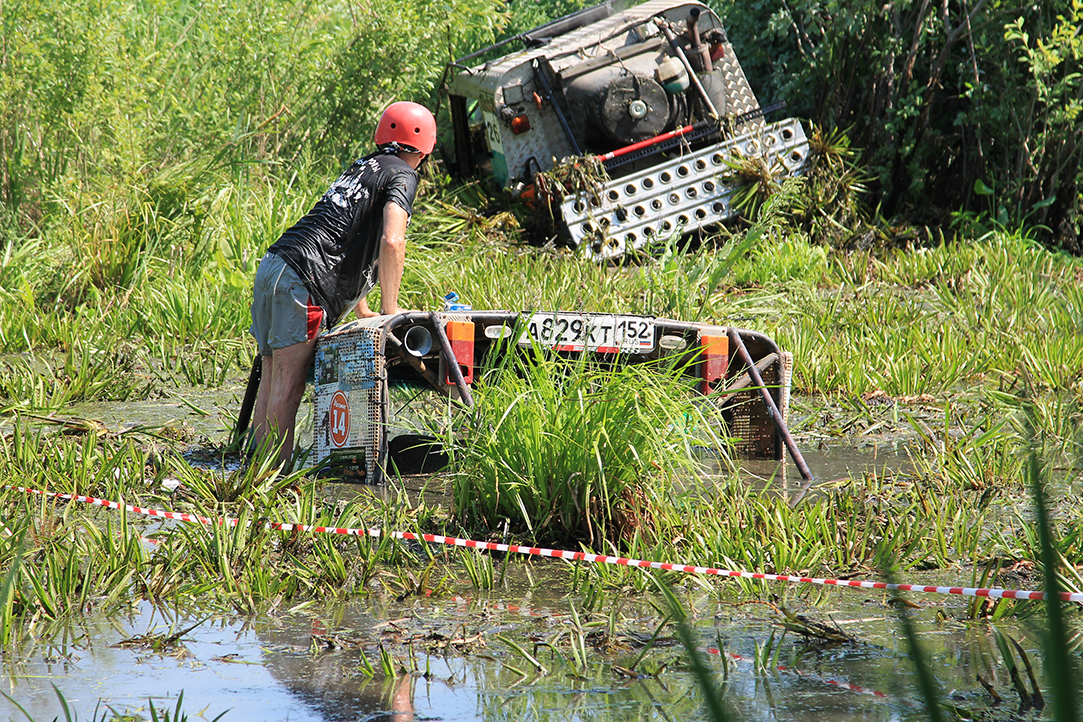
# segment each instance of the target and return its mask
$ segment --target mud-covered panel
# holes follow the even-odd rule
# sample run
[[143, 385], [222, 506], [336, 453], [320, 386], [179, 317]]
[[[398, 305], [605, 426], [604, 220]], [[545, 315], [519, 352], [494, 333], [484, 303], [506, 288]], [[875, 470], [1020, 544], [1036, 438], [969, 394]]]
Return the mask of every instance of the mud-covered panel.
[[356, 456], [363, 457], [367, 477], [372, 478], [375, 463], [381, 456], [380, 441], [383, 437], [381, 426], [382, 414], [382, 391], [385, 361], [379, 350], [380, 330], [375, 328], [358, 328], [344, 332], [325, 335], [317, 343], [314, 361], [315, 397], [313, 412], [313, 429], [316, 464], [322, 464], [335, 454], [342, 455], [355, 450]]

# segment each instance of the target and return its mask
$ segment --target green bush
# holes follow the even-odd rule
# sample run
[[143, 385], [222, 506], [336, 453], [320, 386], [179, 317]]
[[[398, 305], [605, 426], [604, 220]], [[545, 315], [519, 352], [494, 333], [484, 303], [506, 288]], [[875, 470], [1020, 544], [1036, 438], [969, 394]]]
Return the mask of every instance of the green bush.
[[468, 527], [496, 529], [505, 524], [546, 544], [578, 539], [596, 549], [606, 542], [625, 543], [637, 535], [653, 539], [656, 514], [669, 513], [672, 482], [695, 472], [692, 444], [709, 444], [724, 454], [723, 441], [709, 430], [721, 428], [718, 416], [711, 404], [697, 404], [679, 370], [647, 369], [633, 365], [608, 368], [588, 362], [514, 357], [503, 367], [491, 372], [475, 387], [477, 404], [457, 439], [448, 441], [454, 447], [455, 469], [452, 498], [458, 516]]
[[920, 221], [943, 222], [951, 211], [966, 211], [968, 220], [1014, 228], [1025, 223], [1038, 228], [1044, 240], [1083, 254], [1079, 238], [1083, 225], [1083, 125], [1078, 121], [1083, 102], [1083, 41], [1077, 29], [1083, 21], [1083, 4], [1076, 0], [1057, 0], [1020, 6], [999, 0], [964, 3], [897, 2], [879, 5], [853, 0], [794, 0], [787, 2], [713, 0], [752, 84], [763, 102], [785, 100], [791, 111], [827, 129], [847, 128], [855, 146], [864, 149], [863, 160], [875, 177], [872, 189], [887, 216], [905, 213]]
[[[445, 60], [491, 40], [507, 20], [501, 3], [491, 0], [348, 3], [330, 9], [284, 1], [208, 4], [158, 0], [135, 4], [94, 0], [59, 3], [22, 0], [0, 6], [0, 28], [4, 50], [0, 58], [0, 231], [9, 253], [29, 239], [44, 238], [49, 248], [69, 247], [71, 253], [53, 267], [69, 280], [61, 289], [45, 280], [37, 289], [42, 296], [63, 293], [69, 306], [84, 298], [87, 288], [129, 290], [168, 267], [197, 279], [209, 264], [227, 276], [241, 264], [217, 264], [211, 225], [231, 190], [262, 196], [262, 188], [287, 185], [303, 190], [306, 205], [314, 199], [306, 176], [315, 174], [324, 185], [346, 163], [371, 147], [371, 133], [380, 110], [392, 100], [408, 98], [432, 104]], [[278, 226], [254, 239], [256, 248], [272, 242]]]

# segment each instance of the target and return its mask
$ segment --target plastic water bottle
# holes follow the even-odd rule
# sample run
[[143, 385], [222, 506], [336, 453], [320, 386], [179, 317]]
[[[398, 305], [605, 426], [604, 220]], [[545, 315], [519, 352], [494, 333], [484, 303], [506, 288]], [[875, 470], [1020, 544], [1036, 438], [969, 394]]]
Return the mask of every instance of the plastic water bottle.
[[448, 312], [459, 312], [472, 310], [469, 305], [459, 303], [459, 295], [453, 291], [444, 296], [444, 310]]

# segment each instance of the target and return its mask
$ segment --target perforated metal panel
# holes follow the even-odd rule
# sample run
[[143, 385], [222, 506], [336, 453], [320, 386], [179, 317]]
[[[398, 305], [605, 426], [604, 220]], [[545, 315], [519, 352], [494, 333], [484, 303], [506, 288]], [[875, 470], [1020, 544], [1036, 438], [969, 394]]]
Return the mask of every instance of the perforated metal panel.
[[572, 245], [588, 244], [587, 254], [598, 260], [618, 257], [631, 250], [638, 250], [656, 240], [666, 238], [679, 227], [687, 232], [722, 221], [733, 215], [732, 197], [737, 190], [726, 162], [734, 156], [763, 157], [766, 165], [780, 175], [791, 175], [802, 169], [808, 154], [808, 143], [799, 120], [789, 119], [763, 128], [753, 128], [736, 137], [603, 184], [594, 193], [581, 193], [566, 197], [559, 207]]
[[357, 321], [324, 335], [317, 340], [315, 355], [315, 396], [313, 408], [313, 426], [315, 465], [323, 465], [333, 458], [338, 466], [370, 480], [377, 479], [377, 466], [382, 454], [383, 425], [386, 375], [384, 355], [379, 350], [382, 329]]

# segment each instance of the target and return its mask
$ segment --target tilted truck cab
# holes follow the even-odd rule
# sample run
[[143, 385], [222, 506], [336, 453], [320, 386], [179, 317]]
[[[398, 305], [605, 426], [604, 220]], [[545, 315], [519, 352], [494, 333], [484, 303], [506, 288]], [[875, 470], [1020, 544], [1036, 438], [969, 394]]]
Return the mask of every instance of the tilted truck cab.
[[[631, 7], [612, 1], [562, 18], [456, 61], [449, 88], [454, 136], [453, 171], [460, 176], [489, 175], [500, 189], [538, 197], [539, 212], [552, 213], [561, 237], [597, 260], [616, 258], [678, 233], [709, 227], [733, 216], [741, 162], [756, 162], [775, 178], [800, 173], [809, 148], [802, 125], [795, 118], [767, 124], [763, 117], [774, 108], [764, 108], [750, 88], [720, 19], [700, 2], [653, 0]], [[519, 44], [526, 47], [472, 67], [467, 62]]]

